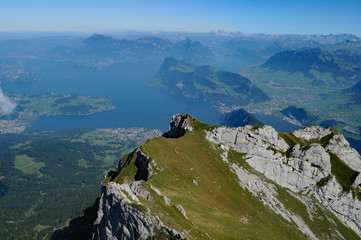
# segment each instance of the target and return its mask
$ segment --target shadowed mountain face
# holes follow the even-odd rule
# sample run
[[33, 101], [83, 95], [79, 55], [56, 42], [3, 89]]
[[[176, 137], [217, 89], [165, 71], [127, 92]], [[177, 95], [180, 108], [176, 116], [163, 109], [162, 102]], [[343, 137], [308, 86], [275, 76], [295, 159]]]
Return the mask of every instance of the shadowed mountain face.
[[322, 44], [312, 40], [307, 41], [297, 40], [292, 41], [284, 40], [278, 40], [271, 45], [261, 51], [264, 55], [271, 56], [277, 53], [289, 50], [302, 50], [309, 49], [322, 46]]
[[303, 108], [298, 108], [294, 106], [290, 106], [280, 111], [283, 115], [289, 118], [298, 122], [304, 126], [306, 126], [313, 123], [318, 120], [318, 117], [313, 115], [311, 115]]
[[354, 102], [354, 104], [361, 104], [361, 81], [359, 82], [356, 83], [356, 84], [349, 88], [344, 90], [343, 93], [345, 94], [349, 94], [351, 95]]
[[224, 114], [221, 119], [221, 124], [228, 127], [239, 127], [247, 125], [262, 125], [262, 122], [257, 119], [254, 115], [249, 113], [245, 110], [243, 109], [240, 109], [227, 113]]
[[268, 96], [247, 78], [235, 73], [224, 71], [219, 71], [209, 66], [196, 66], [192, 64], [172, 58], [166, 58], [158, 72], [155, 76], [149, 83], [151, 86], [163, 88], [173, 94], [176, 94], [191, 98], [199, 98], [213, 103], [230, 105], [237, 104], [243, 105], [252, 102], [259, 102], [269, 100]]
[[163, 60], [165, 57], [172, 56], [190, 61], [201, 62], [213, 57], [213, 53], [199, 42], [193, 41], [188, 38], [182, 41], [175, 43], [155, 37], [146, 37], [135, 40], [118, 39], [102, 35], [94, 34], [94, 35], [79, 43], [71, 46], [62, 46], [53, 49], [53, 54], [60, 60], [64, 60], [69, 61], [81, 66], [93, 68], [98, 68], [105, 67], [113, 63], [120, 62], [129, 62], [151, 60]]

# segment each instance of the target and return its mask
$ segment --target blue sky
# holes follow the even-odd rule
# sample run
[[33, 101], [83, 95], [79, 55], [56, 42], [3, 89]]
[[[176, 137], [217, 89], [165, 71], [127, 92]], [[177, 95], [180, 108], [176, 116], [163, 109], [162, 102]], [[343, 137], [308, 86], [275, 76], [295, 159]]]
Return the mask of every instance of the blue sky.
[[238, 0], [209, 1], [201, 0], [171, 0], [165, 1], [153, 0], [45, 0], [0, 0], [0, 30], [5, 31], [74, 31], [101, 32], [125, 30], [152, 30], [206, 32], [213, 30], [237, 31], [249, 33], [293, 33], [310, 34], [349, 33], [361, 36], [361, 0], [355, 0], [300, 0], [296, 1], [290, 0], [254, 0], [250, 1]]

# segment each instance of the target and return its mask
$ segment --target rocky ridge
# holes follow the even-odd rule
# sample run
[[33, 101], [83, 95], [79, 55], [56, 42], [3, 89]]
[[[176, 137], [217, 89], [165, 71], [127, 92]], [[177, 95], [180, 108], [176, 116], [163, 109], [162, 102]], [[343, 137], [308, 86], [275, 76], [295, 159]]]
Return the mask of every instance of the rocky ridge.
[[[352, 183], [354, 188], [359, 187], [361, 178], [360, 170], [361, 164], [361, 158], [357, 151], [351, 148], [343, 135], [338, 133], [334, 130], [317, 126], [311, 126], [301, 130], [295, 131], [291, 134], [305, 142], [314, 142], [306, 146], [302, 146], [298, 143], [292, 146], [285, 141], [272, 127], [266, 126], [255, 128], [251, 126], [236, 128], [229, 128], [223, 127], [215, 128], [210, 131], [206, 131], [206, 138], [210, 141], [216, 144], [223, 144], [225, 150], [231, 148], [237, 152], [245, 154], [246, 161], [251, 167], [279, 185], [288, 189], [296, 193], [301, 193], [306, 196], [313, 196], [339, 218], [343, 222], [351, 228], [361, 237], [361, 200], [353, 195], [361, 193], [346, 192], [336, 178], [332, 173], [331, 158], [330, 153], [335, 155], [355, 171], [356, 177]], [[240, 185], [251, 177], [239, 174]], [[322, 141], [329, 136], [328, 142], [322, 145]], [[233, 166], [231, 167], [237, 172], [242, 171]]]
[[145, 212], [138, 210], [137, 206], [141, 205], [138, 197], [142, 197], [151, 201], [155, 201], [144, 187], [140, 181], [135, 181], [130, 184], [119, 184], [111, 182], [105, 187], [102, 189], [102, 193], [99, 205], [98, 216], [97, 220], [95, 222], [97, 229], [93, 236], [93, 239], [110, 239], [114, 240], [121, 239], [147, 239], [157, 234], [156, 230], [163, 232], [166, 236], [173, 237], [177, 239], [184, 239], [181, 234], [163, 224], [159, 217], [152, 215], [149, 209]]
[[[287, 194], [303, 204], [307, 211], [308, 217], [312, 222], [317, 221], [317, 209], [326, 208], [361, 237], [361, 211], [360, 192], [361, 176], [360, 172], [361, 160], [360, 156], [337, 131], [329, 128], [325, 129], [317, 126], [312, 126], [287, 134], [277, 133], [271, 126], [247, 126], [238, 128], [216, 127], [205, 127], [202, 131], [214, 150], [219, 152], [222, 160], [236, 176], [236, 180], [241, 188], [249, 192], [255, 197], [268, 209], [295, 226], [308, 239], [320, 239], [307, 220], [288, 207], [280, 197], [280, 187], [284, 188]], [[109, 171], [103, 183], [102, 192], [96, 224], [96, 230], [93, 239], [147, 239], [155, 236], [161, 239], [192, 239], [191, 229], [187, 225], [174, 227], [165, 216], [167, 212], [155, 212], [152, 204], [163, 205], [167, 208], [172, 208], [174, 218], [176, 214], [187, 223], [192, 221], [192, 214], [188, 214], [189, 208], [175, 201], [156, 188], [149, 179], [163, 174], [165, 170], [157, 160], [148, 156], [141, 147], [121, 160], [117, 169]], [[173, 116], [168, 133], [163, 137], [174, 138], [180, 138], [188, 132], [197, 131], [196, 120], [188, 114], [179, 114]], [[336, 163], [344, 167], [351, 175], [347, 183], [335, 169]], [[345, 235], [337, 229], [321, 238], [345, 239]], [[245, 165], [235, 161], [230, 156], [237, 151], [245, 161]], [[192, 180], [192, 185], [198, 188], [203, 179]], [[336, 222], [327, 215], [326, 219], [322, 219], [336, 226]], [[206, 231], [200, 239], [213, 239]], [[247, 218], [240, 218], [241, 224], [248, 224]], [[193, 221], [192, 228], [199, 229]], [[133, 172], [130, 176], [129, 171]]]
[[[141, 208], [142, 204], [139, 198], [143, 198], [149, 201], [156, 203], [148, 190], [144, 187], [142, 182], [147, 180], [153, 175], [153, 168], [159, 170], [158, 166], [149, 164], [149, 157], [138, 148], [135, 152], [135, 161], [134, 163], [137, 167], [137, 173], [135, 177], [135, 181], [126, 181], [121, 184], [110, 182], [105, 186], [103, 186], [97, 216], [98, 216], [95, 222], [96, 230], [93, 235], [93, 239], [107, 239], [111, 240], [126, 239], [147, 239], [152, 236], [159, 235], [159, 231], [166, 236], [178, 239], [184, 239], [180, 233], [173, 229], [169, 228], [156, 216], [152, 215], [149, 209]], [[125, 166], [120, 163], [117, 170], [121, 171]], [[161, 192], [153, 187], [152, 190], [156, 193], [161, 196]], [[176, 207], [183, 209], [182, 214], [185, 215], [184, 210], [180, 204]], [[164, 195], [164, 201], [169, 204], [169, 200]], [[130, 155], [127, 160], [130, 161], [134, 156]]]

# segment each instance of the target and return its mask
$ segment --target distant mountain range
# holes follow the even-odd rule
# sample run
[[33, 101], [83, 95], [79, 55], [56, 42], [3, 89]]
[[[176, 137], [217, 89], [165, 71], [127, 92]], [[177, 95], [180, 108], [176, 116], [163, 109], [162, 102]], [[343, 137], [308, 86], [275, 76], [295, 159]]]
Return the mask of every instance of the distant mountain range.
[[209, 66], [197, 66], [171, 57], [165, 59], [159, 71], [149, 83], [152, 86], [166, 89], [168, 91], [173, 94], [176, 94], [191, 98], [199, 98], [217, 104], [225, 104], [230, 106], [235, 105], [244, 105], [253, 102], [262, 102], [270, 99], [266, 94], [247, 78], [235, 73], [217, 70]]
[[274, 75], [279, 72], [288, 73], [289, 77], [284, 80], [279, 80], [282, 78], [274, 76], [268, 80], [272, 80], [273, 84], [290, 85], [299, 85], [293, 79], [292, 74], [302, 74], [304, 79], [302, 85], [315, 86], [321, 86], [336, 87], [340, 88], [344, 87], [348, 87], [361, 80], [361, 62], [347, 54], [339, 52], [331, 52], [327, 50], [317, 47], [312, 49], [283, 51], [274, 55], [263, 64], [254, 69], [249, 69], [250, 74], [251, 72], [260, 70], [264, 72], [267, 79], [268, 73]]
[[347, 40], [331, 45], [326, 45], [328, 50], [335, 51], [344, 51], [355, 54], [361, 54], [361, 41], [359, 40]]
[[87, 38], [83, 35], [67, 35], [63, 33], [58, 36], [52, 36], [33, 38], [25, 38], [10, 40], [0, 40], [0, 56], [13, 57], [20, 59], [41, 59], [73, 62], [78, 65], [93, 68], [101, 68], [116, 62], [123, 61], [162, 60], [166, 57], [171, 56], [198, 64], [209, 64], [219, 68], [226, 69], [237, 72], [248, 66], [260, 65], [274, 54], [288, 50], [304, 50], [309, 48], [320, 47], [333, 51], [346, 51], [354, 53], [356, 48], [360, 54], [360, 38], [351, 34], [309, 35], [285, 34], [258, 34], [232, 33], [220, 31], [215, 31], [208, 33], [166, 32], [126, 32], [114, 33], [110, 36], [95, 34]]
[[245, 67], [259, 65], [265, 62], [269, 58], [275, 54], [285, 51], [291, 50], [300, 51], [318, 47], [323, 48], [332, 52], [336, 51], [339, 52], [346, 52], [351, 55], [360, 54], [361, 50], [360, 46], [361, 42], [357, 36], [347, 34], [331, 35], [298, 35], [288, 34], [282, 35], [254, 34], [252, 35], [246, 35], [231, 39], [220, 44], [213, 50], [217, 56], [222, 55], [222, 56], [231, 58], [239, 63], [240, 67], [238, 71]]
[[261, 53], [266, 55], [267, 56], [271, 56], [277, 53], [278, 53], [289, 50], [300, 50], [313, 48], [322, 46], [322, 44], [312, 40], [306, 41], [298, 40], [298, 39], [293, 41], [283, 40], [278, 40], [266, 48], [261, 51]]
[[193, 62], [202, 62], [214, 56], [214, 54], [207, 48], [197, 41], [193, 41], [188, 38], [182, 41], [175, 43], [155, 37], [146, 37], [134, 40], [118, 39], [108, 36], [95, 34], [94, 35], [79, 43], [69, 46], [63, 46], [57, 47], [52, 50], [52, 54], [56, 59], [69, 61], [81, 66], [93, 68], [99, 68], [108, 66], [111, 64], [119, 62], [130, 62], [150, 60], [162, 60], [166, 57], [171, 56]]
[[315, 45], [313, 44], [322, 45], [330, 45], [339, 44], [345, 41], [351, 41], [356, 42], [361, 40], [360, 38], [354, 35], [346, 34], [341, 34], [333, 35], [335, 34], [323, 35], [310, 35], [288, 34], [244, 34], [241, 36], [235, 36], [229, 40], [223, 43], [222, 46], [226, 48], [236, 48], [240, 47], [245, 48], [249, 48], [258, 51], [262, 51], [276, 43], [280, 43], [280, 45], [286, 45], [293, 48], [301, 48], [307, 45]]

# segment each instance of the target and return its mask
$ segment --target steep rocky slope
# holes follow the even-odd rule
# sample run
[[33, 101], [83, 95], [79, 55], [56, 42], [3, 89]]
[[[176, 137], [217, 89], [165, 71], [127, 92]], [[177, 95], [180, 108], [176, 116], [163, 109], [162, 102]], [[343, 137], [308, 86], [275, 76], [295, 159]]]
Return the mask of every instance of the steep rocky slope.
[[359, 154], [351, 148], [343, 136], [333, 129], [313, 126], [288, 134], [278, 133], [270, 126], [249, 126], [233, 128], [206, 125], [186, 114], [174, 115], [170, 125], [170, 131], [162, 137], [150, 140], [120, 161], [118, 167], [108, 172], [103, 184], [93, 239], [292, 239], [360, 239], [361, 233], [361, 197], [360, 193], [361, 175], [361, 159]]

